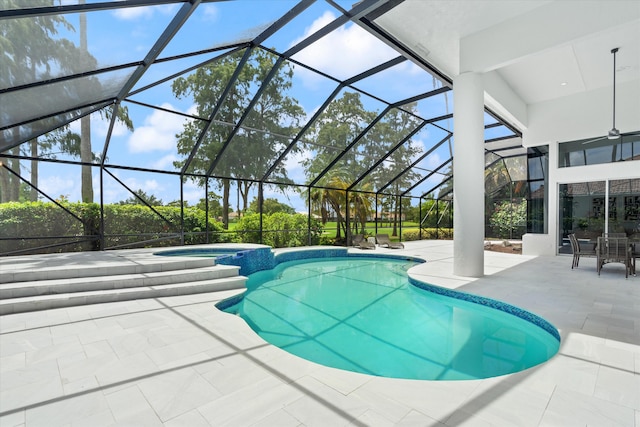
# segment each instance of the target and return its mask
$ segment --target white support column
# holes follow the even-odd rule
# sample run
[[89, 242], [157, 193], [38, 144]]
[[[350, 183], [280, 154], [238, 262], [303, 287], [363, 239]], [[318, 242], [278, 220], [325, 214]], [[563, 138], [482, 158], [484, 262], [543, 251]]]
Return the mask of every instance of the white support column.
[[453, 80], [454, 104], [454, 207], [454, 264], [453, 273], [460, 276], [479, 277], [484, 276], [484, 93], [481, 74], [469, 72], [460, 74]]

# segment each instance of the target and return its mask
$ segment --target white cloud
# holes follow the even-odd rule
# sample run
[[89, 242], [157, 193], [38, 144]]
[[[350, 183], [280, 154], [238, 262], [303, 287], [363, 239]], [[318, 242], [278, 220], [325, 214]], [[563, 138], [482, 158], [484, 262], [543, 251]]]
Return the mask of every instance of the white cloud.
[[284, 165], [286, 169], [288, 177], [297, 183], [301, 183], [305, 182], [306, 178], [304, 173], [304, 169], [302, 165], [302, 161], [306, 159], [311, 158], [314, 154], [309, 150], [304, 150], [294, 153], [290, 153], [284, 160]]
[[150, 6], [144, 6], [142, 7], [136, 7], [122, 8], [116, 9], [113, 13], [118, 19], [127, 20], [135, 20], [143, 18], [150, 18], [154, 12], [154, 8]]
[[[161, 199], [160, 193], [166, 189], [156, 180], [154, 179], [139, 180], [135, 178], [127, 178], [123, 180], [123, 181], [127, 187], [134, 191], [142, 190], [144, 192], [149, 195], [153, 195]], [[132, 197], [130, 193], [125, 189], [124, 193], [126, 194], [126, 198]]]
[[438, 153], [435, 152], [433, 153], [427, 157], [427, 168], [431, 170], [432, 170], [439, 166], [444, 162]]
[[[132, 135], [129, 137], [128, 144], [130, 152], [135, 153], [158, 151], [167, 151], [175, 148], [176, 144], [175, 135], [183, 129], [186, 118], [182, 116], [165, 112], [160, 110], [154, 110], [150, 115], [145, 118], [143, 126], [136, 128]], [[177, 110], [168, 103], [164, 103], [161, 107], [171, 110]]]
[[76, 196], [80, 194], [80, 181], [69, 177], [57, 176], [47, 176], [46, 179], [40, 181], [38, 186], [43, 193], [55, 199], [61, 196], [68, 196], [71, 201], [75, 201]]
[[167, 170], [174, 170], [173, 162], [179, 160], [178, 156], [173, 153], [162, 157], [151, 163], [150, 168], [154, 169]]
[[[92, 117], [92, 124], [94, 127], [97, 136], [105, 138], [108, 132], [110, 121], [106, 119], [104, 119], [98, 115], [99, 116]], [[112, 137], [117, 137], [125, 135], [128, 133], [127, 127], [119, 121], [115, 121], [112, 133]]]
[[186, 111], [186, 114], [189, 115], [193, 116], [197, 116], [197, 106], [196, 104], [192, 104]]
[[[125, 199], [128, 197], [123, 197], [125, 192], [115, 188], [105, 188], [104, 193], [104, 202], [108, 204], [117, 202]], [[99, 197], [99, 192], [94, 194], [97, 195], [95, 196]]]
[[190, 206], [196, 205], [199, 201], [199, 200], [204, 198], [204, 188], [198, 187], [195, 183], [191, 181], [186, 181], [183, 187], [183, 196], [185, 201], [187, 201]]
[[116, 9], [113, 13], [116, 18], [123, 20], [138, 20], [144, 18], [149, 19], [157, 12], [163, 15], [173, 15], [178, 6], [175, 4], [168, 4], [170, 5], [150, 6], [132, 7]]
[[[139, 179], [135, 177], [123, 177], [121, 171], [114, 171], [115, 175], [129, 188], [134, 191], [143, 190], [147, 195], [152, 195], [164, 202], [168, 202], [170, 197], [174, 197], [174, 191], [168, 191], [167, 185], [155, 179]], [[115, 180], [107, 178], [104, 182], [104, 199], [105, 203], [116, 203], [134, 197], [127, 189]], [[94, 175], [94, 196], [97, 201], [100, 196], [99, 193], [100, 189], [95, 187], [95, 183], [99, 182]]]
[[179, 7], [181, 7], [180, 5], [176, 4], [166, 4], [168, 5], [163, 5], [157, 6], [157, 10], [162, 14], [165, 15], [169, 15], [173, 16], [176, 12]]
[[201, 5], [200, 7], [202, 10], [202, 19], [209, 22], [217, 21], [220, 15], [220, 13], [218, 7], [212, 4], [207, 4], [205, 5]]
[[[97, 137], [101, 139], [100, 143], [102, 143], [108, 132], [110, 120], [103, 117], [98, 111], [90, 115], [91, 123], [92, 136]], [[119, 121], [116, 121], [112, 133], [112, 137], [117, 137], [125, 135], [129, 132], [126, 126]], [[70, 131], [79, 135], [81, 134], [81, 120], [77, 119], [69, 124], [69, 129]]]
[[[333, 31], [297, 54], [293, 58], [328, 74], [343, 78], [350, 77], [390, 59], [396, 57], [398, 53], [355, 24], [348, 24]], [[336, 19], [336, 15], [328, 11], [306, 28], [303, 36], [292, 42], [292, 46]], [[302, 69], [297, 69], [297, 73], [301, 72], [303, 79], [311, 73], [304, 73]]]

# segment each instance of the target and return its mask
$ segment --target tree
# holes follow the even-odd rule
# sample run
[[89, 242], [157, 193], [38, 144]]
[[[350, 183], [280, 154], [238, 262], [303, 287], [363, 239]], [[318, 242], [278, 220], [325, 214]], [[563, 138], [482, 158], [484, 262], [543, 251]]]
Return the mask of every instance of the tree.
[[[313, 151], [313, 155], [308, 156], [302, 163], [309, 181], [315, 179], [337, 155], [343, 151], [364, 129], [375, 117], [377, 113], [367, 111], [364, 107], [360, 98], [360, 94], [356, 92], [344, 92], [342, 97], [333, 101], [313, 124], [309, 135], [303, 138], [314, 142], [303, 144], [307, 150]], [[358, 162], [355, 149], [345, 153], [340, 162], [340, 181], [349, 184], [356, 179], [355, 173]], [[321, 178], [320, 184], [325, 184], [336, 177], [328, 174]]]
[[[322, 224], [328, 222], [331, 213], [335, 214], [337, 224], [336, 231], [336, 239], [341, 239], [341, 235], [345, 223], [342, 209], [346, 202], [346, 190], [348, 183], [338, 174], [332, 171], [327, 183], [327, 188], [312, 187], [309, 193], [311, 200], [312, 213], [320, 213]], [[346, 233], [346, 229], [343, 231]]]
[[[74, 54], [71, 44], [63, 40], [54, 38], [58, 33], [58, 27], [61, 26], [68, 30], [74, 28], [60, 15], [46, 15], [28, 19], [6, 20], [0, 20], [0, 87], [7, 88], [43, 79], [50, 78], [52, 67], [58, 67], [64, 70], [69, 66], [63, 60]], [[0, 168], [0, 202], [18, 200], [19, 194], [20, 180], [3, 168]], [[8, 117], [1, 117], [2, 121], [13, 122], [22, 122], [22, 110], [15, 110], [9, 109]], [[53, 6], [53, 0], [33, 0], [29, 6], [36, 7]], [[20, 174], [20, 161], [16, 158], [6, 163], [15, 173]], [[22, 7], [19, 0], [5, 0], [3, 7], [9, 9]], [[31, 156], [37, 157], [37, 140], [31, 140], [27, 146]], [[37, 179], [37, 164], [31, 163], [32, 179]], [[20, 138], [20, 127], [14, 127], [13, 132], [16, 140]], [[11, 149], [11, 155], [20, 156], [20, 147], [15, 147]], [[36, 103], [36, 99], [24, 99], [25, 106], [29, 101]], [[36, 197], [34, 192], [29, 198]], [[19, 116], [11, 117], [12, 113]], [[25, 96], [29, 96], [28, 91]]]
[[[314, 143], [303, 143], [305, 149], [313, 152], [302, 162], [308, 181], [315, 180], [336, 157], [340, 153], [351, 143], [374, 118], [376, 114], [365, 109], [360, 98], [360, 94], [356, 92], [344, 92], [341, 98], [334, 100], [318, 118], [313, 124], [309, 133], [304, 139]], [[339, 164], [325, 174], [318, 183], [319, 187], [312, 188], [309, 195], [305, 193], [304, 197], [311, 197], [312, 212], [321, 215], [323, 225], [328, 221], [330, 213], [334, 214], [337, 222], [336, 239], [342, 239], [342, 232], [347, 233], [345, 220], [347, 199], [346, 190], [357, 177], [356, 173], [357, 159], [355, 151], [349, 151], [344, 154]]]
[[[263, 200], [262, 213], [266, 215], [270, 215], [274, 213], [280, 212], [288, 214], [295, 214], [296, 212], [294, 208], [290, 206], [280, 202], [274, 198], [267, 198]], [[259, 201], [257, 197], [252, 200], [249, 206], [249, 211], [255, 213], [260, 213]]]
[[118, 203], [120, 205], [146, 205], [142, 200], [144, 200], [148, 205], [153, 206], [162, 206], [163, 204], [162, 200], [158, 199], [153, 195], [149, 195], [141, 189], [134, 192], [136, 194], [127, 199]]
[[[243, 127], [236, 130], [235, 136], [224, 152], [220, 153], [253, 96], [256, 87], [260, 87], [275, 63], [275, 56], [261, 49], [254, 49], [250, 58], [240, 71], [226, 98], [222, 103], [188, 168], [190, 172], [206, 174], [215, 160], [218, 167], [212, 172], [222, 190], [222, 214], [224, 227], [228, 228], [229, 196], [230, 184], [233, 177], [253, 177], [262, 178], [261, 174], [266, 172], [270, 164], [284, 148], [276, 134], [294, 135], [304, 112], [296, 100], [288, 96], [287, 92], [292, 84], [293, 70], [290, 65], [282, 65], [276, 72], [252, 110], [248, 114]], [[173, 82], [172, 89], [176, 97], [181, 98], [192, 95], [198, 117], [209, 117], [236, 70], [244, 52], [236, 52], [222, 58], [216, 62], [200, 68], [188, 76], [179, 78]], [[175, 163], [177, 167], [183, 167], [206, 125], [203, 121], [194, 120], [186, 123], [182, 132], [178, 136], [178, 152], [186, 158]], [[247, 198], [253, 181], [238, 181], [239, 188], [243, 202], [243, 207], [247, 208]], [[271, 175], [285, 181], [287, 172], [284, 165], [279, 165]], [[194, 179], [203, 187], [206, 177]]]
[[[328, 189], [312, 189], [312, 202], [321, 209], [335, 211], [338, 223], [338, 228], [336, 238], [340, 238], [341, 228], [346, 232], [343, 222], [343, 216], [346, 212], [346, 203], [349, 203], [349, 211], [354, 220], [352, 231], [364, 230], [367, 218], [372, 210], [374, 186], [380, 188], [409, 166], [412, 160], [421, 149], [421, 145], [405, 139], [420, 123], [414, 114], [417, 108], [415, 103], [404, 105], [403, 109], [393, 108], [386, 112], [364, 135], [360, 135], [367, 125], [373, 122], [379, 113], [367, 111], [361, 101], [359, 93], [345, 92], [342, 97], [331, 103], [314, 124], [312, 134], [304, 139], [312, 139], [315, 143], [307, 145], [307, 149], [314, 151], [314, 155], [308, 157], [303, 163], [308, 179], [313, 181], [339, 153], [344, 153], [331, 171], [328, 171], [317, 184]], [[408, 171], [393, 183], [391, 189], [394, 194], [399, 194], [401, 187], [405, 187], [419, 177], [416, 172]], [[347, 193], [353, 182], [379, 159], [386, 155], [391, 149], [395, 149], [384, 163], [377, 166], [358, 186]], [[399, 219], [400, 198], [393, 198], [390, 205], [393, 210], [392, 218], [394, 227], [393, 235], [397, 235], [396, 227]], [[360, 140], [352, 144], [360, 136]], [[351, 145], [350, 150], [344, 152]]]
[[[215, 193], [210, 191], [208, 195], [208, 207], [209, 217], [218, 218], [222, 218], [222, 206], [220, 202], [221, 196]], [[206, 204], [207, 202], [204, 198], [199, 200], [195, 207], [205, 212], [207, 207]]]
[[[403, 110], [394, 108], [385, 116], [385, 120], [382, 126], [376, 128], [378, 139], [391, 142], [394, 147], [405, 139], [405, 137], [419, 125], [418, 119], [410, 113], [417, 113], [417, 103], [411, 103], [403, 106]], [[392, 178], [405, 171], [412, 161], [422, 150], [422, 146], [410, 139], [401, 144], [387, 159], [383, 167], [379, 168], [377, 179], [381, 184], [386, 183]], [[396, 196], [391, 199], [393, 213], [392, 217], [393, 223], [392, 236], [398, 236], [398, 223], [401, 219], [400, 210], [402, 199], [399, 195], [401, 191], [415, 182], [420, 176], [416, 170], [412, 169], [405, 172], [393, 182], [390, 188]]]
[[[47, 15], [21, 19], [0, 21], [0, 87], [10, 87], [47, 79], [61, 75], [68, 75], [80, 73], [97, 68], [97, 60], [87, 51], [86, 40], [86, 22], [84, 14], [80, 14], [80, 46], [65, 38], [58, 37], [59, 30], [75, 31], [74, 27], [61, 15]], [[11, 154], [16, 156], [27, 155], [33, 158], [31, 162], [31, 185], [38, 187], [38, 158], [55, 157], [52, 151], [54, 146], [58, 143], [60, 151], [80, 157], [82, 162], [89, 163], [97, 158], [91, 151], [89, 117], [83, 117], [81, 121], [81, 136], [76, 137], [68, 131], [68, 126], [61, 127], [40, 138], [34, 138], [21, 146], [13, 148]], [[82, 95], [89, 88], [93, 90], [101, 85], [99, 79], [92, 77], [46, 87], [46, 97], [52, 99], [59, 97], [82, 99]], [[18, 194], [19, 179], [0, 167], [0, 183], [4, 190], [0, 191], [0, 201], [17, 200]], [[93, 194], [90, 166], [82, 166], [82, 199], [86, 202], [93, 202]], [[23, 105], [36, 104], [42, 101], [33, 97], [43, 97], [42, 93], [37, 94], [33, 91], [23, 91], [20, 100]], [[129, 129], [134, 129], [126, 109], [119, 109], [118, 120], [126, 124]], [[38, 7], [54, 6], [54, 0], [32, 0], [29, 6]], [[59, 116], [38, 121], [40, 126], [50, 127], [59, 121]], [[16, 117], [5, 117], [10, 122], [20, 122], [24, 120], [24, 110], [18, 110]], [[5, 0], [5, 7], [12, 8], [22, 7], [19, 0]], [[21, 165], [19, 159], [13, 159], [10, 163], [10, 168], [19, 174]], [[29, 200], [37, 200], [36, 189], [32, 187]], [[112, 111], [110, 107], [102, 111], [103, 117], [110, 117]], [[20, 129], [15, 126], [14, 131], [16, 141], [20, 138]], [[60, 115], [71, 117], [79, 112], [67, 112]]]
[[[84, 203], [93, 203], [92, 169], [88, 164], [92, 159], [91, 136], [91, 123], [89, 115], [81, 118], [81, 134], [80, 157], [83, 164], [81, 171], [81, 198]], [[89, 58], [89, 54], [87, 44], [87, 25], [85, 13], [80, 13], [79, 17], [80, 31], [80, 50], [84, 53], [83, 58]], [[86, 0], [80, 0], [79, 3], [84, 4]]]
[[[391, 109], [373, 129], [367, 137], [370, 142], [367, 146], [368, 153], [377, 158], [384, 156], [390, 149], [394, 149], [393, 153], [389, 156], [385, 162], [373, 171], [370, 182], [375, 182], [378, 187], [385, 185], [396, 176], [405, 170], [422, 150], [422, 146], [410, 139], [403, 141], [421, 122], [411, 113], [417, 113], [417, 103], [411, 103], [403, 106], [403, 110], [395, 108]], [[397, 237], [397, 227], [401, 218], [400, 209], [402, 201], [399, 195], [402, 189], [407, 188], [421, 176], [415, 170], [408, 170], [392, 183], [390, 187], [392, 194], [397, 195], [388, 199], [392, 223], [393, 223], [392, 235]]]
[[351, 224], [352, 234], [365, 233], [367, 220], [373, 210], [374, 206], [373, 206], [375, 197], [370, 191], [370, 183], [360, 192], [354, 192], [356, 191], [349, 192], [349, 205], [351, 216], [354, 220]]
[[[453, 181], [453, 177], [439, 187], [438, 188], [438, 195], [437, 199], [443, 199], [446, 195], [450, 194], [453, 189], [454, 184]], [[448, 165], [443, 173], [443, 181], [448, 178], [452, 176], [453, 172], [453, 164], [451, 161]]]

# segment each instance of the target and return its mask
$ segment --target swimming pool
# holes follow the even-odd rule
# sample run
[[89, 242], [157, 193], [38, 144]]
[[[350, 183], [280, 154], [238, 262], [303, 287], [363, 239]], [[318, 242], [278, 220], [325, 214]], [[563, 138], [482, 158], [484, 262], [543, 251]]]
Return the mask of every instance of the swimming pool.
[[268, 342], [305, 359], [328, 366], [377, 376], [429, 380], [457, 380], [487, 378], [520, 371], [542, 363], [554, 355], [559, 347], [559, 334], [549, 323], [532, 314], [500, 302], [466, 294], [474, 302], [435, 293], [410, 284], [406, 271], [417, 263], [410, 260], [352, 257], [300, 260], [281, 263], [276, 268], [251, 274], [247, 283], [247, 292], [240, 297], [219, 303], [218, 307], [243, 318], [253, 330]]

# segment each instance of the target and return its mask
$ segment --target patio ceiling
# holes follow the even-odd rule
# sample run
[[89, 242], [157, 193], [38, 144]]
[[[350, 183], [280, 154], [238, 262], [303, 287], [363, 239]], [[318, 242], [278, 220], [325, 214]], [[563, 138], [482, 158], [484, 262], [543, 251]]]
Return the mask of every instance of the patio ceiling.
[[[610, 100], [613, 82], [612, 57], [611, 50], [617, 47], [616, 81], [620, 93], [631, 92], [620, 88], [637, 88], [640, 80], [640, 2], [623, 0], [602, 1], [522, 0], [503, 1], [485, 0], [455, 2], [407, 0], [373, 21], [376, 26], [416, 55], [429, 62], [444, 74], [452, 78], [462, 71], [471, 71], [491, 74], [492, 85], [485, 87], [487, 104], [523, 131], [535, 127], [537, 123], [528, 122], [527, 117], [533, 106], [543, 104], [546, 108], [571, 96], [582, 95], [602, 89], [606, 92], [603, 99]], [[640, 124], [638, 120], [640, 103], [633, 99], [627, 104], [619, 97], [617, 115], [629, 118], [627, 132], [638, 131]], [[598, 134], [573, 134], [562, 140], [574, 140], [596, 136], [611, 126], [611, 104], [607, 103], [606, 114], [602, 117], [603, 125], [598, 124]], [[580, 128], [585, 129], [584, 112], [579, 110], [572, 114], [577, 122], [584, 118]]]

